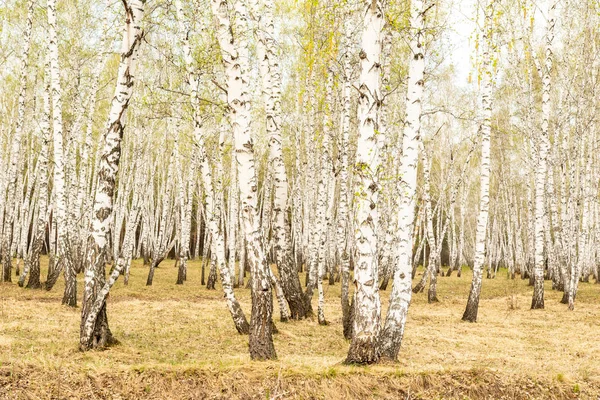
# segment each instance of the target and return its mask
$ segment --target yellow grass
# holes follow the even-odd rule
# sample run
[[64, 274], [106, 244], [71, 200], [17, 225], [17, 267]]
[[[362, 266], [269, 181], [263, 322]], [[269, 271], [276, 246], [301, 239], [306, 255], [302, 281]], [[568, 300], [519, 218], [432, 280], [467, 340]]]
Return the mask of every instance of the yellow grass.
[[[0, 398], [381, 398], [540, 398], [598, 398], [600, 392], [600, 285], [581, 283], [575, 311], [571, 312], [559, 302], [561, 295], [546, 285], [546, 310], [529, 311], [532, 288], [523, 280], [509, 280], [502, 272], [495, 280], [484, 280], [478, 324], [460, 322], [469, 290], [470, 274], [466, 270], [462, 277], [439, 278], [438, 290], [439, 304], [428, 305], [425, 294], [414, 295], [399, 363], [362, 367], [341, 365], [349, 346], [342, 336], [338, 284], [330, 287], [325, 281], [327, 326], [319, 326], [316, 320], [275, 322], [280, 333], [274, 337], [278, 361], [252, 363], [247, 352], [247, 338], [236, 333], [220, 290], [209, 291], [200, 285], [200, 263], [189, 262], [188, 281], [182, 286], [175, 284], [177, 274], [173, 261], [165, 261], [156, 272], [153, 287], [145, 287], [147, 269], [137, 260], [133, 265], [129, 287], [119, 280], [111, 292], [108, 302], [109, 322], [113, 333], [121, 344], [105, 351], [81, 353], [77, 350], [80, 310], [61, 306], [62, 287], [60, 282], [51, 292], [21, 289], [14, 284], [0, 284]], [[248, 289], [235, 289], [249, 319], [250, 299]], [[384, 314], [389, 290], [382, 293]]]

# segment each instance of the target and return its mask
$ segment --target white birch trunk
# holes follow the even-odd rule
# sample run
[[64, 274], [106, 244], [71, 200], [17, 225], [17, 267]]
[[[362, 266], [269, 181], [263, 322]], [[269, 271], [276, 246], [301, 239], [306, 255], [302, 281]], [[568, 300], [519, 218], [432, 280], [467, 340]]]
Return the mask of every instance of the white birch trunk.
[[239, 0], [234, 0], [235, 19], [236, 23], [235, 30], [239, 35], [234, 37], [228, 13], [228, 5], [226, 0], [211, 0], [212, 9], [217, 22], [217, 36], [221, 51], [227, 79], [227, 96], [233, 128], [241, 202], [242, 219], [244, 226], [244, 232], [249, 249], [248, 253], [251, 269], [252, 291], [252, 312], [249, 344], [251, 359], [275, 359], [276, 355], [272, 337], [273, 329], [272, 317], [273, 303], [269, 268], [264, 251], [257, 204], [257, 192], [258, 188], [254, 157], [253, 142], [250, 130], [251, 119], [248, 89], [248, 47], [243, 34], [247, 28], [247, 11], [244, 4]]
[[[228, 307], [238, 332], [246, 335], [249, 331], [249, 324], [233, 291], [233, 280], [225, 255], [225, 242], [224, 233], [219, 223], [219, 219], [221, 215], [221, 198], [215, 191], [211, 170], [206, 152], [205, 137], [202, 126], [202, 119], [200, 113], [200, 105], [197, 91], [198, 87], [198, 81], [193, 65], [193, 61], [189, 44], [189, 32], [185, 26], [182, 5], [180, 0], [176, 0], [176, 4], [180, 28], [185, 34], [183, 45], [190, 88], [190, 100], [193, 108], [194, 128], [194, 136], [205, 194], [206, 221], [212, 237], [214, 254], [219, 272]], [[220, 181], [216, 185], [220, 187]]]
[[54, 172], [53, 186], [55, 205], [53, 216], [56, 220], [57, 226], [57, 257], [54, 271], [46, 285], [46, 289], [51, 289], [55, 282], [60, 272], [64, 270], [65, 286], [62, 303], [74, 307], [77, 301], [76, 296], [76, 273], [72, 264], [68, 248], [67, 206], [65, 172], [65, 164], [63, 136], [62, 107], [60, 73], [56, 24], [56, 0], [49, 0], [47, 4], [49, 28], [48, 32], [50, 65], [50, 74], [52, 101], [53, 128]]
[[352, 94], [352, 61], [351, 57], [352, 35], [354, 28], [352, 10], [350, 9], [345, 17], [344, 30], [344, 41], [345, 51], [343, 59], [344, 76], [343, 85], [343, 96], [342, 129], [339, 145], [338, 157], [339, 161], [339, 197], [337, 221], [337, 231], [336, 238], [340, 264], [342, 320], [344, 337], [349, 340], [352, 336], [351, 304], [349, 298], [350, 260], [347, 244], [349, 231], [348, 224], [349, 207], [348, 202], [348, 188], [349, 178], [348, 174], [349, 162], [348, 150], [350, 138]]
[[379, 357], [377, 342], [380, 329], [380, 321], [381, 307], [378, 289], [377, 243], [379, 188], [378, 176], [380, 165], [377, 131], [378, 112], [380, 107], [381, 95], [380, 81], [381, 77], [381, 59], [382, 32], [385, 21], [383, 1], [365, 1], [365, 12], [360, 54], [361, 70], [359, 86], [358, 129], [359, 130], [356, 162], [355, 231], [357, 257], [354, 274], [355, 293], [354, 298], [354, 307], [353, 336], [345, 363], [373, 363], [378, 361]]
[[481, 106], [483, 119], [480, 130], [482, 148], [480, 174], [480, 197], [479, 212], [477, 220], [475, 251], [472, 282], [467, 306], [462, 318], [463, 321], [476, 322], [482, 282], [482, 272], [485, 255], [485, 248], [489, 209], [490, 163], [490, 147], [492, 100], [492, 65], [491, 61], [492, 41], [492, 25], [494, 0], [488, 0], [485, 10], [485, 16], [483, 45]]
[[534, 281], [534, 288], [531, 309], [544, 309], [544, 272], [545, 258], [544, 247], [545, 239], [544, 235], [545, 231], [546, 205], [545, 197], [546, 191], [547, 159], [549, 144], [549, 135], [548, 131], [551, 108], [550, 99], [552, 64], [553, 60], [552, 42], [554, 37], [555, 13], [556, 3], [550, 5], [547, 17], [546, 48], [546, 56], [544, 73], [542, 86], [542, 119], [541, 136], [539, 142], [539, 161], [536, 172], [535, 209], [535, 258]]
[[23, 273], [21, 275], [19, 281], [19, 286], [23, 286], [27, 275], [30, 274], [26, 287], [33, 289], [37, 289], [42, 287], [40, 281], [40, 257], [46, 234], [46, 229], [48, 213], [48, 175], [49, 153], [50, 129], [50, 95], [49, 62], [48, 57], [46, 57], [44, 80], [43, 111], [40, 127], [41, 148], [37, 166], [38, 170], [37, 174], [39, 182], [38, 187], [38, 214], [35, 223], [35, 231], [32, 241], [31, 249], [25, 260]]
[[384, 326], [380, 336], [380, 352], [382, 358], [396, 360], [401, 346], [409, 306], [412, 294], [412, 266], [413, 224], [415, 217], [418, 154], [420, 135], [420, 125], [424, 80], [424, 64], [423, 44], [425, 29], [424, 3], [420, 0], [412, 0], [411, 5], [410, 27], [414, 32], [410, 43], [411, 53], [409, 61], [409, 71], [406, 104], [406, 114], [403, 138], [401, 163], [400, 200], [398, 238], [398, 249], [397, 264], [394, 269], [392, 289], [389, 306]]
[[[23, 36], [23, 51], [20, 62], [20, 72], [19, 89], [17, 111], [17, 118], [14, 135], [12, 139], [10, 150], [10, 160], [6, 185], [6, 196], [4, 209], [8, 214], [4, 220], [4, 224], [0, 225], [0, 229], [4, 227], [4, 232], [2, 240], [2, 282], [11, 282], [12, 258], [11, 250], [12, 238], [12, 231], [11, 227], [14, 222], [14, 211], [17, 177], [19, 160], [22, 153], [21, 148], [21, 144], [25, 119], [25, 98], [27, 90], [27, 74], [29, 62], [29, 56], [33, 18], [34, 4], [34, 0], [29, 0], [26, 24]], [[4, 189], [0, 194], [4, 197]]]
[[124, 132], [126, 113], [132, 95], [135, 73], [135, 64], [144, 32], [140, 26], [144, 11], [145, 0], [132, 0], [124, 3], [125, 7], [126, 19], [123, 35], [122, 49], [114, 97], [111, 103], [106, 132], [103, 139], [98, 176], [97, 190], [95, 196], [93, 217], [88, 242], [88, 251], [85, 272], [80, 335], [80, 350], [87, 350], [112, 344], [116, 341], [112, 336], [108, 324], [105, 300], [109, 290], [121, 271], [115, 268], [116, 275], [114, 280], [105, 281], [105, 262], [113, 210], [113, 199], [120, 158], [120, 145]]
[[291, 234], [287, 219], [288, 209], [288, 181], [283, 156], [283, 139], [281, 133], [281, 74], [278, 54], [276, 47], [273, 14], [274, 4], [273, 0], [262, 0], [262, 10], [259, 9], [258, 0], [251, 1], [255, 17], [258, 21], [258, 46], [263, 49], [259, 52], [266, 110], [266, 128], [269, 141], [269, 164], [274, 182], [272, 217], [270, 212], [264, 212], [267, 222], [272, 224], [272, 232], [275, 248], [275, 261], [278, 267], [283, 292], [290, 308], [290, 318], [295, 319], [301, 319], [305, 317], [307, 312], [304, 303], [300, 281], [292, 259]]

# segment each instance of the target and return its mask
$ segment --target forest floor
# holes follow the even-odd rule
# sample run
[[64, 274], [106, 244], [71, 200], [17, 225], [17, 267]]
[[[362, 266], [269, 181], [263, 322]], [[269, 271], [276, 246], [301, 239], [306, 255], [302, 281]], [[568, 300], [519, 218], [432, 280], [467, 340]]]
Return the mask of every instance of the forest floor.
[[[531, 289], [523, 279], [509, 280], [503, 270], [495, 279], [484, 279], [478, 323], [461, 322], [470, 284], [470, 271], [465, 270], [462, 277], [438, 278], [438, 304], [427, 304], [426, 293], [414, 294], [399, 362], [365, 367], [342, 365], [348, 349], [341, 330], [340, 285], [325, 285], [327, 326], [319, 326], [316, 320], [276, 322], [279, 332], [274, 338], [278, 361], [252, 362], [248, 356], [247, 338], [236, 333], [220, 289], [210, 291], [200, 285], [200, 263], [189, 262], [188, 281], [183, 285], [175, 285], [177, 270], [169, 259], [157, 269], [153, 287], [145, 287], [147, 268], [139, 261], [134, 261], [129, 287], [119, 280], [111, 292], [108, 302], [109, 324], [120, 344], [104, 351], [78, 352], [80, 310], [61, 306], [62, 290], [60, 283], [51, 291], [21, 289], [15, 284], [0, 284], [0, 399], [21, 399], [352, 399], [600, 399], [600, 284], [581, 283], [574, 312], [558, 302], [562, 294], [553, 291], [547, 281], [545, 310], [530, 311]], [[235, 289], [248, 318], [250, 311], [249, 289]], [[383, 316], [387, 309], [389, 290], [381, 292]]]

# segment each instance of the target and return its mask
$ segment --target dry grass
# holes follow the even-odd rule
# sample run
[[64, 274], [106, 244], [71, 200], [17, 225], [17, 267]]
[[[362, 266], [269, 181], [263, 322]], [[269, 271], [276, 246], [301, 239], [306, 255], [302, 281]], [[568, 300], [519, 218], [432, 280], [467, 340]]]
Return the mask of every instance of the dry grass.
[[[62, 288], [59, 283], [52, 292], [22, 289], [14, 285], [0, 285], [0, 398], [132, 398], [216, 398], [303, 398], [500, 399], [600, 398], [600, 390], [600, 285], [581, 283], [575, 311], [570, 313], [559, 301], [561, 296], [546, 286], [546, 310], [529, 311], [531, 289], [523, 280], [508, 280], [501, 273], [497, 279], [484, 281], [478, 324], [460, 322], [469, 288], [471, 276], [440, 278], [438, 288], [439, 304], [427, 305], [425, 294], [414, 295], [400, 363], [363, 367], [341, 366], [349, 345], [342, 336], [338, 284], [331, 287], [325, 283], [328, 326], [319, 326], [316, 320], [276, 323], [280, 333], [274, 338], [279, 360], [271, 362], [250, 362], [247, 350], [247, 338], [236, 334], [220, 291], [209, 291], [200, 285], [199, 262], [190, 262], [187, 283], [182, 286], [175, 285], [177, 271], [168, 260], [157, 270], [153, 287], [145, 287], [146, 267], [135, 261], [128, 288], [120, 280], [112, 290], [109, 300], [109, 320], [113, 333], [122, 343], [105, 351], [82, 353], [77, 350], [80, 310], [61, 307]], [[250, 306], [248, 289], [238, 289], [237, 294], [248, 316]], [[385, 312], [388, 292], [382, 292]]]

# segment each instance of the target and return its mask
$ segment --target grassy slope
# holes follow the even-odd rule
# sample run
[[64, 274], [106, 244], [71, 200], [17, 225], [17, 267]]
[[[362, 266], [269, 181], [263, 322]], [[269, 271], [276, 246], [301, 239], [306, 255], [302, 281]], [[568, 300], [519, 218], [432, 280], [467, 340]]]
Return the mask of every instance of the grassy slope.
[[[25, 290], [13, 285], [0, 285], [0, 398], [352, 398], [596, 398], [600, 393], [600, 286], [581, 283], [575, 311], [571, 312], [559, 303], [560, 295], [546, 287], [546, 311], [529, 311], [531, 288], [522, 280], [509, 280], [501, 273], [497, 279], [484, 281], [478, 324], [460, 323], [470, 285], [470, 274], [438, 279], [439, 304], [427, 305], [425, 294], [414, 295], [399, 363], [365, 367], [341, 366], [349, 345], [342, 337], [338, 284], [332, 287], [326, 285], [326, 316], [331, 325], [323, 327], [310, 320], [276, 324], [280, 332], [274, 339], [279, 361], [251, 363], [247, 350], [247, 338], [236, 334], [220, 290], [210, 292], [200, 285], [199, 262], [190, 262], [187, 283], [182, 286], [175, 285], [177, 271], [169, 260], [156, 271], [154, 287], [145, 287], [146, 269], [139, 261], [134, 263], [128, 288], [119, 279], [109, 297], [109, 324], [121, 344], [106, 351], [82, 353], [77, 350], [80, 310], [61, 307], [62, 287], [59, 283], [52, 292]], [[248, 316], [250, 307], [248, 289], [238, 289], [237, 294]], [[384, 314], [389, 292], [382, 292]]]

